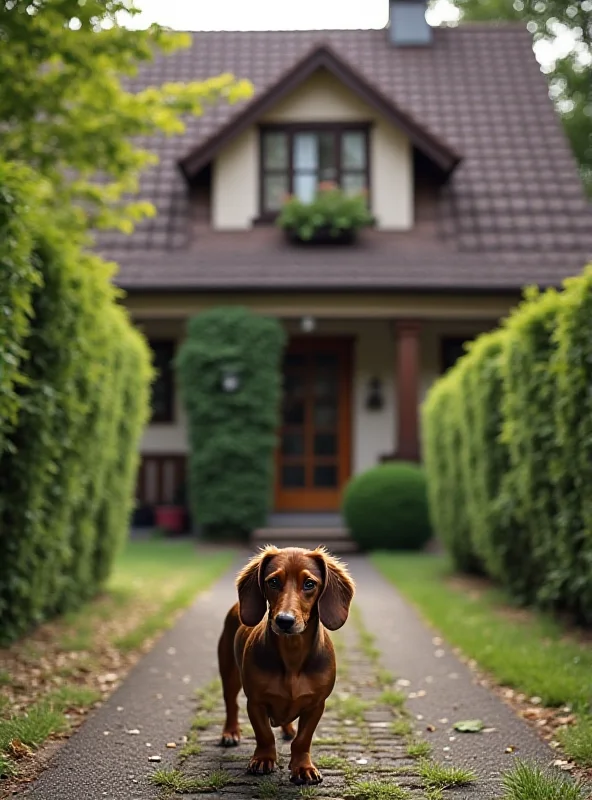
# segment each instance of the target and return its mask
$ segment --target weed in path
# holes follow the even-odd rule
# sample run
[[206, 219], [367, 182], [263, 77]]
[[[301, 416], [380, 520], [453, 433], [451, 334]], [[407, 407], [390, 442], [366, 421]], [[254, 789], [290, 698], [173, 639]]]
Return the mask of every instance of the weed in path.
[[427, 789], [444, 789], [467, 785], [476, 781], [478, 776], [471, 770], [452, 766], [446, 766], [426, 760], [422, 760], [419, 765], [419, 773]]
[[409, 791], [393, 782], [387, 781], [368, 780], [366, 781], [354, 781], [350, 786], [347, 795], [357, 800], [407, 800], [411, 796]]
[[505, 775], [503, 781], [504, 789], [503, 800], [582, 800], [586, 797], [583, 787], [575, 783], [569, 778], [559, 773], [545, 772], [538, 767], [519, 761], [512, 770]]

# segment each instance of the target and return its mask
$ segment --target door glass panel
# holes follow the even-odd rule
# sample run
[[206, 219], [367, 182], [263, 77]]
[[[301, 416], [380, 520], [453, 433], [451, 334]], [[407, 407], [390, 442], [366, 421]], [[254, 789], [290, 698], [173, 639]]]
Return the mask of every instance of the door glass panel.
[[267, 174], [264, 179], [264, 208], [268, 211], [277, 211], [281, 209], [288, 191], [288, 178], [287, 174]]
[[315, 403], [314, 408], [314, 413], [313, 417], [315, 427], [320, 428], [336, 428], [338, 417], [337, 403], [324, 400]]
[[335, 136], [331, 133], [322, 133], [318, 135], [319, 159], [319, 177], [321, 181], [333, 181], [337, 178], [336, 167]]
[[305, 418], [305, 405], [303, 401], [286, 398], [284, 404], [284, 423], [287, 425], [303, 425]]
[[366, 166], [366, 137], [364, 133], [360, 131], [350, 131], [343, 134], [342, 139], [342, 163], [344, 169], [354, 169], [363, 170]]
[[338, 387], [336, 377], [329, 374], [325, 375], [321, 374], [316, 377], [314, 385], [314, 391], [315, 397], [321, 399], [321, 398], [330, 399], [335, 398], [338, 392]]
[[314, 486], [320, 488], [332, 488], [337, 487], [338, 481], [338, 476], [337, 467], [334, 465], [322, 465], [314, 467]]
[[305, 486], [305, 469], [304, 465], [284, 465], [282, 468], [282, 485], [287, 488], [301, 488]]
[[300, 353], [287, 353], [284, 358], [284, 367], [301, 367], [305, 364], [306, 358], [304, 354]]
[[337, 455], [337, 436], [334, 434], [326, 434], [316, 434], [314, 440], [314, 456], [333, 456]]
[[311, 174], [295, 174], [294, 179], [294, 193], [296, 197], [304, 203], [311, 203], [315, 198], [317, 186], [317, 173]]
[[267, 132], [264, 138], [264, 165], [266, 169], [288, 169], [288, 138], [286, 134], [282, 132]]
[[324, 369], [331, 368], [336, 369], [339, 364], [339, 359], [338, 355], [334, 354], [326, 353], [322, 353], [316, 355], [314, 360], [316, 367]]
[[291, 400], [303, 398], [305, 393], [305, 380], [304, 375], [298, 372], [289, 372], [285, 375], [284, 384], [284, 394]]
[[304, 454], [304, 433], [287, 432], [283, 434], [282, 447], [282, 453], [286, 456], [299, 456]]

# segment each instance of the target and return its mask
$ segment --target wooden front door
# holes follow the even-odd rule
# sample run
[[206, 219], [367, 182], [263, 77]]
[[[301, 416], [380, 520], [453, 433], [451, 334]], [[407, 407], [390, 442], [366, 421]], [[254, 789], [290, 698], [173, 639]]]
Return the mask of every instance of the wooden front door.
[[351, 339], [307, 338], [291, 340], [284, 359], [284, 388], [279, 446], [276, 456], [276, 484], [275, 491], [276, 509], [284, 511], [333, 511], [339, 508], [342, 489], [350, 474], [351, 436]]

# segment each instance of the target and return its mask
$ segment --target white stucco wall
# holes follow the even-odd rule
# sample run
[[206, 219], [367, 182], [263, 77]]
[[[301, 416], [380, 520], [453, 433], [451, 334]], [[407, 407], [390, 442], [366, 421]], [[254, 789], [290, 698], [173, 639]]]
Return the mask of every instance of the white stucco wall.
[[[373, 122], [370, 134], [370, 172], [372, 209], [377, 219], [377, 228], [384, 230], [407, 230], [413, 226], [413, 183], [412, 148], [407, 138], [325, 70], [320, 70], [262, 118], [261, 122], [269, 123], [290, 122]], [[212, 226], [219, 230], [242, 230], [251, 228], [253, 219], [259, 215], [259, 154], [258, 129], [253, 127], [241, 135], [220, 153], [214, 163], [212, 179]]]

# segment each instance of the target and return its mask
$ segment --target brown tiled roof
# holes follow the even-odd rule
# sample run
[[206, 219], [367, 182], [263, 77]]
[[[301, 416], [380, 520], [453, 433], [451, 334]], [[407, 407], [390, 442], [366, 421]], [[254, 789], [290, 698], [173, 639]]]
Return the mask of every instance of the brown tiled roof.
[[[547, 84], [534, 57], [530, 35], [519, 26], [465, 26], [436, 29], [431, 47], [397, 49], [388, 43], [384, 31], [195, 32], [191, 48], [159, 58], [145, 68], [133, 84], [139, 88], [164, 82], [203, 79], [226, 71], [253, 81], [255, 98], [233, 106], [220, 105], [189, 121], [184, 135], [168, 138], [161, 136], [141, 143], [156, 151], [161, 161], [142, 178], [141, 194], [157, 205], [157, 217], [143, 222], [129, 238], [117, 233], [100, 234], [97, 249], [120, 264], [118, 283], [128, 290], [215, 289], [516, 289], [527, 283], [554, 285], [592, 259], [592, 215], [578, 178], [576, 165], [548, 95]], [[248, 103], [256, 102], [311, 53], [324, 46], [435, 142], [442, 143], [463, 158], [439, 194], [429, 224], [419, 223], [412, 232], [397, 234], [367, 232], [358, 247], [338, 249], [296, 248], [284, 246], [279, 232], [273, 229], [239, 233], [214, 233], [196, 219], [200, 209], [191, 200], [178, 162], [189, 153], [197, 151], [243, 113]]]

